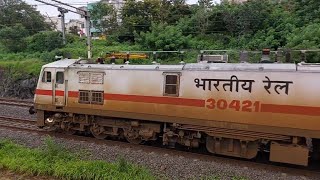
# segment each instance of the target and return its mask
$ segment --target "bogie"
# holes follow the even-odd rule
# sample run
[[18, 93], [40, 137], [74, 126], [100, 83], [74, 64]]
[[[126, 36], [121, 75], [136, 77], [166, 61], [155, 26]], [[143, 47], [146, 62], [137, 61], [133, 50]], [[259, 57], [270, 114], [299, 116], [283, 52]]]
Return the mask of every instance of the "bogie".
[[[74, 134], [77, 132], [85, 132], [89, 131], [96, 139], [104, 139], [108, 137], [114, 137], [120, 139], [126, 139], [129, 143], [138, 144], [142, 144], [143, 142], [154, 141], [158, 139], [162, 140], [162, 144], [175, 149], [176, 144], [182, 145], [187, 147], [196, 149], [200, 147], [200, 144], [204, 144], [209, 153], [249, 159], [255, 158], [262, 147], [267, 151], [270, 152], [270, 160], [277, 162], [296, 164], [305, 166], [308, 165], [309, 148], [313, 149], [312, 157], [315, 159], [319, 157], [319, 153], [320, 141], [315, 139], [313, 142], [309, 142], [309, 147], [307, 147], [307, 139], [305, 138], [292, 137], [290, 141], [275, 141], [264, 139], [240, 138], [236, 136], [224, 135], [217, 136], [200, 131], [180, 129], [187, 126], [171, 123], [148, 122], [142, 121], [117, 118], [115, 119], [107, 117], [93, 116], [76, 114], [50, 113], [47, 112], [46, 116], [45, 124], [61, 129], [65, 134]], [[291, 158], [291, 156], [285, 156], [286, 152], [296, 153], [295, 156], [299, 158]]]
[[208, 135], [206, 139], [206, 144], [207, 150], [211, 153], [225, 155], [229, 156], [238, 157], [249, 159], [255, 158], [256, 157], [258, 152], [259, 142], [257, 141], [252, 141], [237, 139], [218, 137], [213, 137]]

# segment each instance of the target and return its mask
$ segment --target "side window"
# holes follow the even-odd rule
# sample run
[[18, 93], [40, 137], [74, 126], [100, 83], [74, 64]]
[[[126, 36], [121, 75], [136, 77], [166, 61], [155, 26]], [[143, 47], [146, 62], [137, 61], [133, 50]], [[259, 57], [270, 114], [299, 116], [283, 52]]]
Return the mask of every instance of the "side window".
[[179, 86], [180, 78], [180, 74], [176, 73], [165, 73], [164, 76], [165, 76], [164, 81], [164, 96], [179, 96]]
[[56, 83], [59, 84], [63, 84], [64, 82], [64, 73], [62, 72], [57, 72], [56, 75]]
[[42, 82], [51, 82], [51, 72], [49, 71], [44, 71], [42, 77]]
[[92, 91], [91, 94], [91, 103], [94, 104], [103, 104], [104, 100], [104, 96], [103, 98], [104, 93], [101, 91]]
[[102, 105], [104, 102], [104, 92], [102, 91], [95, 91], [83, 90], [79, 90], [79, 103], [88, 104], [98, 104]]
[[90, 104], [90, 91], [80, 90], [79, 91], [79, 103]]

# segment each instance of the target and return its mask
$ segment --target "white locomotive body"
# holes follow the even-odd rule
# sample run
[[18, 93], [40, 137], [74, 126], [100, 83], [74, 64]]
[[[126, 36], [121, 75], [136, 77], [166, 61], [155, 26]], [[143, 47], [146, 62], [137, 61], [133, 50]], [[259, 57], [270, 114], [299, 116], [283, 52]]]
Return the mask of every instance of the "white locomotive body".
[[87, 64], [80, 61], [67, 59], [54, 62], [43, 66], [35, 95], [35, 106], [38, 116], [38, 126], [55, 126], [72, 133], [76, 131], [90, 131], [96, 138], [104, 138], [108, 136], [116, 136], [125, 137], [129, 142], [138, 143], [145, 141], [154, 140], [162, 136], [163, 143], [173, 146], [177, 143], [196, 148], [204, 141], [209, 152], [226, 155], [247, 158], [254, 158], [263, 145], [270, 150], [270, 160], [280, 162], [303, 165], [307, 165], [311, 154], [313, 159], [319, 154], [318, 150], [320, 134], [320, 85], [317, 81], [320, 77], [320, 66], [315, 64], [256, 64], [242, 63], [238, 64], [218, 63], [202, 63], [179, 65], [125, 65]]

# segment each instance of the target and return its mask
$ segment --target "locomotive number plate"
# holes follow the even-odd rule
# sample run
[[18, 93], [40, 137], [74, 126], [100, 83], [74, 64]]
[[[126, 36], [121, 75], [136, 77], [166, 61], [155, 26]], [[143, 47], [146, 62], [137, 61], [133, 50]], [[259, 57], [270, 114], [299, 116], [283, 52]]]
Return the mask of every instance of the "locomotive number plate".
[[252, 112], [260, 112], [260, 103], [259, 101], [255, 101], [245, 100], [244, 101], [236, 100], [228, 101], [224, 99], [220, 99], [216, 100], [216, 99], [211, 98], [206, 100], [206, 108], [211, 109], [217, 109], [222, 110], [231, 109], [235, 111]]

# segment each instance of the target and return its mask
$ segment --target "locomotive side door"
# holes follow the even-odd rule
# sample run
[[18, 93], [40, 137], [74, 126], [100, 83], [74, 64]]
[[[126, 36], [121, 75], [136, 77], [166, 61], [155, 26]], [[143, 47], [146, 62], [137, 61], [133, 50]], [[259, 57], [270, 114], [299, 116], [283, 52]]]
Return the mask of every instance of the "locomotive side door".
[[66, 100], [65, 101], [66, 95], [66, 82], [68, 81], [65, 81], [65, 73], [64, 69], [59, 69], [58, 67], [55, 71], [55, 73], [53, 85], [53, 105], [60, 106], [65, 106]]

